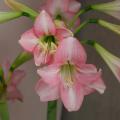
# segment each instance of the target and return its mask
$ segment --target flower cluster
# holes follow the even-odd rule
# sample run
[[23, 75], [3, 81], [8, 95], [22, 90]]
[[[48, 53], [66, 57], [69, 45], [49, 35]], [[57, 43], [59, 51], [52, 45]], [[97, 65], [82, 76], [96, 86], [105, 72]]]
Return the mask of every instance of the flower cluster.
[[[83, 101], [84, 97], [85, 96], [97, 90], [100, 94], [104, 93], [105, 87], [104, 83], [101, 77], [101, 70], [97, 70], [97, 69], [94, 65], [90, 64], [86, 64], [87, 57], [86, 52], [84, 48], [81, 44], [77, 38], [75, 38], [72, 32], [67, 26], [66, 22], [64, 21], [62, 13], [64, 13], [64, 17], [65, 16], [69, 14], [74, 15], [74, 13], [76, 13], [80, 6], [75, 0], [65, 0], [66, 3], [63, 6], [60, 0], [55, 1], [55, 3], [50, 0], [48, 0], [43, 9], [37, 17], [34, 24], [33, 28], [24, 33], [19, 41], [20, 45], [27, 51], [33, 54], [34, 56], [35, 64], [39, 67], [38, 71], [37, 71], [40, 76], [40, 80], [38, 82], [36, 86], [36, 91], [40, 97], [41, 101], [52, 101], [60, 98], [62, 101], [65, 107], [70, 111], [75, 111], [79, 109]], [[57, 18], [61, 16], [61, 19]], [[46, 7], [47, 5], [47, 9], [45, 9]], [[63, 11], [59, 11], [59, 9], [61, 10]]]
[[[15, 69], [31, 58], [31, 54], [34, 58], [35, 64], [37, 67], [37, 72], [40, 77], [35, 87], [36, 92], [40, 96], [40, 100], [45, 102], [52, 101], [59, 99], [61, 100], [68, 111], [77, 111], [81, 106], [85, 96], [97, 91], [101, 94], [103, 94], [106, 88], [102, 78], [102, 69], [97, 69], [95, 65], [91, 64], [87, 64], [87, 54], [84, 48], [79, 39], [75, 37], [76, 32], [77, 33], [89, 23], [94, 23], [110, 30], [120, 35], [120, 25], [116, 25], [101, 19], [91, 19], [84, 21], [80, 24], [79, 16], [91, 10], [95, 10], [109, 15], [119, 20], [120, 18], [120, 0], [116, 0], [109, 2], [98, 4], [90, 5], [80, 10], [81, 4], [76, 0], [47, 0], [41, 5], [39, 13], [27, 6], [14, 0], [5, 0], [5, 3], [14, 11], [10, 12], [0, 12], [0, 23], [2, 23], [19, 17], [24, 16], [28, 17], [34, 20], [34, 24], [32, 28], [23, 33], [19, 41], [19, 43], [25, 51], [16, 58], [12, 65], [12, 71], [10, 71], [10, 65], [7, 63], [0, 68], [0, 98], [1, 96], [1, 89], [4, 92], [9, 100], [14, 100], [16, 99], [22, 101], [22, 96], [20, 92], [17, 87], [19, 83], [24, 76], [25, 75], [24, 71]], [[120, 81], [120, 59], [112, 54], [95, 41], [87, 40], [82, 42], [94, 47], [109, 67], [119, 81]]]

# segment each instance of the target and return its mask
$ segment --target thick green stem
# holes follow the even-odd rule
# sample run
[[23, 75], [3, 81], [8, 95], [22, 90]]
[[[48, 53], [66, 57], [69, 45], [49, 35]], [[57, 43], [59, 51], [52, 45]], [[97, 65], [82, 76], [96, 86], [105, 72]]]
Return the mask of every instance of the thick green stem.
[[19, 54], [16, 58], [12, 64], [10, 68], [10, 71], [13, 71], [21, 65], [28, 61], [32, 59], [33, 56], [31, 56], [33, 55], [27, 52], [23, 52]]
[[56, 120], [57, 118], [57, 101], [52, 101], [48, 102], [48, 107], [47, 116], [47, 120]]
[[91, 7], [92, 6], [88, 6], [85, 8], [80, 10], [74, 17], [70, 22], [69, 25], [70, 28], [72, 28], [74, 24], [80, 15], [81, 15], [91, 10], [92, 10]]
[[11, 78], [13, 71], [23, 64], [32, 59], [33, 56], [29, 53], [27, 52], [23, 52], [19, 54], [14, 61], [11, 66], [9, 70], [8, 78], [6, 82], [8, 82], [5, 84], [9, 84], [9, 83], [11, 80]]
[[0, 101], [0, 116], [1, 120], [9, 120], [9, 115], [8, 106], [6, 101]]

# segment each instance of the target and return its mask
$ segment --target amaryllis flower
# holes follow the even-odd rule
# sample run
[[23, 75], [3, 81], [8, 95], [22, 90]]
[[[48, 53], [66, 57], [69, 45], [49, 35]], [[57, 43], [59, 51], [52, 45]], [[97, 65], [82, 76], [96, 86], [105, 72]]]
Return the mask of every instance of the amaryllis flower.
[[[41, 6], [40, 10], [43, 9], [44, 9], [56, 19], [61, 19], [65, 21], [67, 22], [65, 23], [69, 23], [69, 20], [73, 18], [74, 16], [79, 10], [81, 6], [80, 2], [79, 2], [76, 0], [48, 0]], [[79, 24], [80, 22], [79, 18], [75, 24]]]
[[119, 35], [120, 35], [120, 25], [115, 24], [102, 20], [98, 20], [98, 24], [116, 33]]
[[114, 17], [118, 19], [120, 19], [120, 0], [113, 0], [113, 1], [99, 4], [92, 5], [92, 8], [95, 10], [105, 13]]
[[18, 41], [25, 50], [34, 54], [35, 63], [38, 67], [39, 66], [43, 64], [47, 64], [51, 63], [54, 54], [58, 45], [59, 41], [60, 41], [64, 38], [69, 37], [67, 36], [72, 36], [72, 34], [70, 30], [66, 29], [62, 21], [59, 22], [57, 21], [54, 22], [50, 16], [47, 12], [43, 10], [39, 15], [35, 21], [34, 27], [26, 32], [22, 35], [20, 40]]
[[[18, 86], [23, 78], [25, 77], [25, 72], [22, 70], [15, 70], [12, 74], [12, 75], [8, 84], [7, 87], [6, 93], [7, 97], [8, 100], [12, 100], [12, 101], [16, 100], [23, 101], [23, 97], [21, 93], [18, 88]], [[4, 78], [7, 83], [9, 71], [10, 65], [8, 61], [7, 61], [3, 64]]]
[[120, 58], [119, 58], [115, 56], [107, 50], [97, 43], [96, 42], [94, 46], [97, 51], [101, 56], [109, 67], [115, 76], [118, 80], [120, 83]]
[[55, 59], [54, 63], [50, 65], [39, 69], [38, 72], [41, 78], [37, 84], [36, 86], [36, 90], [38, 94], [40, 97], [41, 101], [50, 101], [55, 100], [60, 98], [67, 109], [69, 111], [77, 111], [80, 107], [81, 106], [85, 95], [87, 95], [97, 90], [97, 91], [101, 93], [101, 94], [104, 93], [105, 87], [101, 77], [101, 70], [97, 71], [96, 67], [94, 65], [90, 64], [86, 64], [86, 53], [84, 49], [77, 39], [73, 38], [74, 37], [70, 37], [65, 39], [60, 43], [55, 55]]

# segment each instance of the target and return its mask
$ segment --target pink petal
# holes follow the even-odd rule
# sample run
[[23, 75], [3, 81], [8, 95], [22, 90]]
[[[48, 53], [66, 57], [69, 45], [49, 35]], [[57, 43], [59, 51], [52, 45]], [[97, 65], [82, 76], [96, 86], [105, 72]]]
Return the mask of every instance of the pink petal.
[[58, 65], [49, 65], [49, 66], [41, 68], [37, 71], [40, 76], [44, 82], [50, 85], [55, 85], [59, 83], [59, 76], [58, 75], [59, 69]]
[[96, 72], [98, 71], [97, 70], [95, 66], [90, 64], [85, 64], [87, 65], [82, 65], [79, 69], [78, 71], [80, 72], [76, 74], [76, 78], [78, 81], [79, 82], [83, 85], [85, 85], [85, 86], [93, 89], [98, 91], [99, 93], [103, 94], [105, 90], [105, 88], [106, 88], [104, 83], [102, 79], [101, 78], [101, 71]]
[[13, 72], [12, 77], [11, 79], [13, 80], [10, 82], [16, 86], [19, 85], [19, 84], [21, 81], [25, 76], [25, 71], [21, 70], [17, 70]]
[[96, 69], [95, 65], [91, 64], [84, 64], [82, 65], [78, 65], [80, 69], [79, 68], [79, 72], [83, 73], [84, 74], [92, 74], [93, 72], [93, 74], [97, 72], [97, 67]]
[[84, 86], [83, 89], [84, 95], [88, 95], [93, 93], [94, 91], [95, 93], [95, 89], [91, 88], [87, 86]]
[[56, 32], [56, 36], [58, 40], [62, 40], [68, 37], [72, 37], [73, 35], [73, 33], [69, 30], [65, 28], [60, 28], [62, 29], [57, 29]]
[[5, 61], [4, 62], [2, 65], [4, 73], [5, 80], [7, 78], [10, 66], [10, 62], [7, 60]]
[[53, 54], [46, 53], [44, 50], [43, 52], [39, 46], [37, 46], [34, 50], [34, 58], [36, 66], [45, 65], [45, 64], [49, 64], [53, 58], [52, 55]]
[[47, 12], [43, 10], [37, 18], [35, 22], [34, 27], [35, 32], [38, 36], [38, 37], [42, 35], [47, 35], [51, 34], [54, 35], [56, 31], [54, 22], [53, 21], [51, 17]]
[[[65, 21], [66, 19], [67, 24], [69, 24], [68, 20], [73, 19], [73, 17], [76, 15], [74, 13], [70, 12], [66, 12]], [[75, 22], [73, 28], [72, 26], [72, 31], [74, 31], [80, 24], [80, 18], [78, 18]]]
[[[47, 6], [48, 10], [51, 14], [55, 16], [58, 10], [60, 10], [58, 11], [65, 13], [63, 12], [67, 11], [69, 3], [69, 0], [47, 0]], [[63, 5], [63, 3], [64, 3], [64, 4]]]
[[40, 97], [40, 100], [46, 102], [47, 101], [51, 101], [55, 100], [59, 98], [59, 90], [58, 92], [59, 87], [57, 86], [52, 87], [54, 86], [50, 86], [45, 83], [41, 80], [39, 80], [35, 88], [35, 89], [37, 93]]
[[95, 89], [96, 90], [101, 94], [103, 94], [106, 88], [106, 87], [102, 79], [100, 77], [99, 79], [89, 85], [87, 85], [91, 88]]
[[83, 91], [81, 86], [81, 88], [76, 86], [72, 87], [67, 87], [61, 86], [61, 98], [63, 102], [64, 105], [68, 111], [75, 111], [79, 110], [82, 104], [84, 97]]
[[78, 12], [81, 6], [80, 2], [79, 2], [75, 0], [70, 0], [69, 5], [69, 7], [68, 11], [71, 12], [75, 13]]
[[93, 83], [94, 81], [99, 80], [100, 76], [101, 76], [101, 72], [97, 72], [97, 70], [95, 66], [90, 64], [86, 64], [79, 66], [79, 68], [77, 70], [76, 74], [76, 78], [78, 81], [79, 82], [84, 85], [87, 85]]
[[38, 39], [35, 35], [33, 29], [32, 29], [30, 30], [29, 30], [22, 35], [20, 40], [19, 41], [20, 44], [26, 51], [31, 52], [32, 52], [36, 45], [37, 45], [38, 41]]
[[60, 46], [59, 44], [58, 48], [55, 55], [55, 63], [64, 63], [68, 61], [72, 62], [70, 63], [78, 64], [85, 63], [86, 61], [86, 57], [87, 59], [86, 53], [83, 47], [77, 39], [73, 37], [69, 37], [65, 39], [60, 43]]
[[17, 88], [13, 86], [9, 86], [7, 89], [7, 99], [10, 100], [15, 101], [13, 100], [18, 100], [22, 102], [23, 101], [23, 97], [21, 93]]

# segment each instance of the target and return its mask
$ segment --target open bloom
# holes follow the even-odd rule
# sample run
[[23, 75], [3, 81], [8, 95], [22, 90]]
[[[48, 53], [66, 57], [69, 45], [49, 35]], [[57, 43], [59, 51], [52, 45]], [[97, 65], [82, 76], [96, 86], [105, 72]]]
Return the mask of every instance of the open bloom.
[[[6, 92], [7, 96], [7, 99], [10, 100], [14, 101], [15, 100], [23, 101], [23, 97], [21, 93], [18, 88], [18, 86], [23, 78], [25, 77], [25, 72], [22, 70], [15, 70], [12, 74], [12, 76], [11, 76], [9, 84], [8, 83]], [[3, 65], [4, 76], [5, 82], [7, 80], [9, 72], [10, 65], [9, 62], [5, 62]]]
[[107, 2], [105, 3], [92, 5], [92, 8], [95, 10], [103, 12], [114, 17], [118, 19], [120, 19], [120, 0], [115, 0], [111, 2]]
[[[65, 23], [69, 23], [69, 19], [70, 21], [79, 10], [81, 6], [80, 2], [79, 2], [76, 0], [47, 0], [40, 9], [45, 9], [49, 14], [53, 16], [53, 18], [57, 19], [61, 19], [65, 21], [67, 22]], [[80, 22], [79, 18], [75, 24], [79, 24]]]
[[54, 54], [58, 45], [59, 41], [63, 40], [62, 39], [72, 35], [71, 31], [67, 30], [64, 25], [60, 21], [59, 24], [57, 20], [57, 23], [55, 20], [55, 23], [47, 12], [43, 10], [36, 19], [35, 22], [34, 27], [26, 32], [22, 35], [20, 40], [19, 41], [20, 44], [25, 50], [34, 54], [35, 63], [38, 67], [39, 66], [43, 64], [47, 64], [51, 63]]
[[60, 43], [55, 55], [55, 59], [54, 63], [48, 66], [42, 68], [38, 70], [38, 74], [42, 77], [41, 78], [37, 84], [36, 86], [36, 90], [38, 94], [40, 97], [41, 101], [50, 101], [55, 100], [59, 98], [61, 98], [62, 101], [64, 105], [68, 110], [69, 111], [77, 111], [80, 107], [83, 101], [85, 95], [87, 95], [95, 91], [96, 90], [102, 94], [103, 92], [104, 94], [105, 86], [101, 77], [101, 71], [97, 71], [96, 67], [94, 65], [90, 64], [86, 64], [86, 53], [84, 49], [77, 39], [73, 38], [74, 37], [70, 37], [65, 39]]
[[97, 51], [101, 56], [109, 67], [120, 83], [120, 58], [117, 57], [112, 54], [100, 45], [97, 43], [96, 42], [94, 46]]

